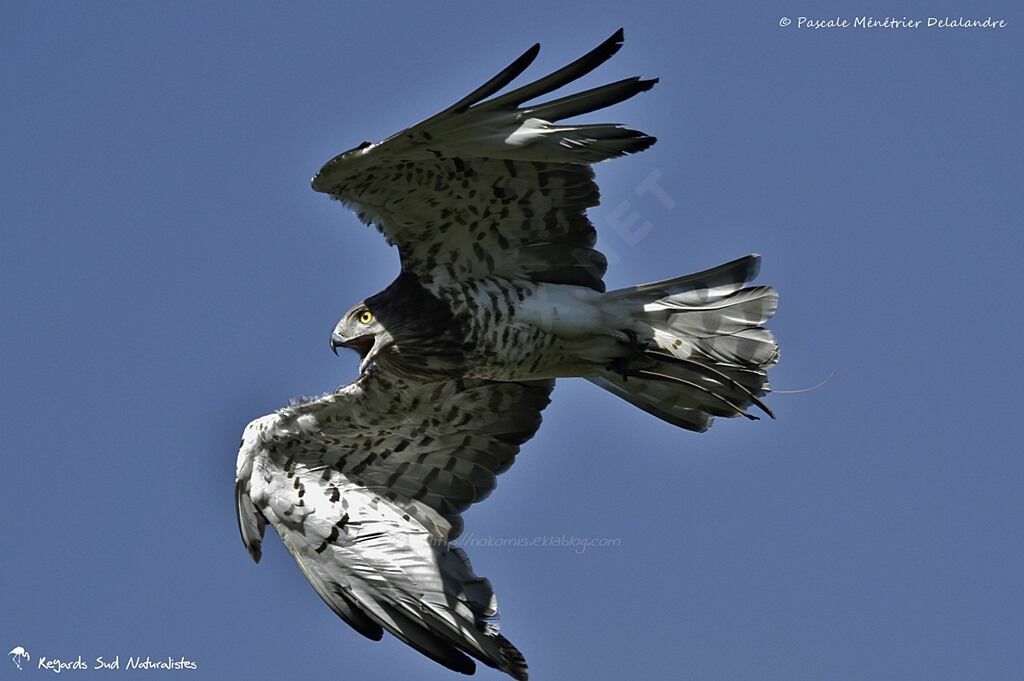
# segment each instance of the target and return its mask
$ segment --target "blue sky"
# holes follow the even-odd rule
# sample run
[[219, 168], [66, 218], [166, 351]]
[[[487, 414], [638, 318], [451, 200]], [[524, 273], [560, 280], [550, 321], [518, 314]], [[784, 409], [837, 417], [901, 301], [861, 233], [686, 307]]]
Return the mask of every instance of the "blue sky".
[[[703, 436], [677, 430], [578, 380], [559, 383], [542, 429], [487, 501], [467, 513], [467, 534], [477, 538], [564, 537], [607, 539], [615, 545], [592, 548], [468, 546], [475, 568], [492, 580], [502, 604], [504, 633], [524, 651], [535, 679], [632, 677], [747, 680], [1019, 679], [1021, 661], [1024, 456], [1020, 455], [1022, 196], [1022, 12], [1011, 3], [907, 3], [896, 16], [994, 16], [1010, 22], [1005, 30], [818, 30], [779, 27], [780, 17], [886, 15], [889, 3], [512, 3], [5, 3], [0, 10], [0, 183], [0, 352], [3, 477], [0, 644], [45, 657], [184, 656], [197, 662], [194, 678], [456, 678], [394, 640], [367, 642], [327, 611], [273, 535], [260, 566], [253, 565], [237, 537], [231, 492], [241, 427], [296, 395], [322, 392], [353, 379], [357, 358], [331, 356], [326, 340], [335, 321], [352, 303], [384, 287], [398, 271], [397, 255], [340, 206], [309, 190], [308, 179], [329, 157], [366, 139], [379, 139], [452, 103], [538, 40], [544, 45], [533, 74], [562, 65], [624, 25], [626, 47], [585, 85], [635, 75], [662, 77], [656, 89], [616, 108], [612, 117], [661, 138], [647, 153], [598, 167], [604, 204], [593, 211], [614, 287], [696, 271], [754, 251], [764, 254], [761, 280], [781, 289], [781, 309], [771, 324], [783, 346], [775, 387], [804, 388], [838, 372], [823, 390], [771, 398], [777, 422], [720, 422]], [[636, 189], [652, 176], [669, 200]], [[631, 220], [644, 234], [613, 226]], [[2, 678], [17, 673], [1, 659]]]

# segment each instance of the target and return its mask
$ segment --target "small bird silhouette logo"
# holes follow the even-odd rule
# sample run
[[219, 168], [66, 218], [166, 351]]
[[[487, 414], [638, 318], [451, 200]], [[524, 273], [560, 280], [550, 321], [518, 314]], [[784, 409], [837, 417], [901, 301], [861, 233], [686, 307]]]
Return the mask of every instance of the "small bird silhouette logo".
[[30, 661], [31, 657], [27, 650], [26, 650], [21, 646], [17, 646], [8, 653], [12, 660], [19, 670], [22, 670], [22, 661], [26, 663]]

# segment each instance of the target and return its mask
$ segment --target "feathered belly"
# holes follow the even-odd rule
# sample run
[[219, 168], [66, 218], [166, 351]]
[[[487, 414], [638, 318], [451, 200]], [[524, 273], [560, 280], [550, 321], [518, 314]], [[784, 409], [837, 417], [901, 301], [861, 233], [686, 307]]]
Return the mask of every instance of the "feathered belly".
[[453, 311], [469, 320], [467, 327], [466, 375], [493, 380], [527, 380], [592, 375], [604, 368], [621, 350], [620, 344], [609, 332], [609, 326], [598, 304], [600, 293], [579, 287], [496, 279], [478, 282], [441, 292], [451, 301]]

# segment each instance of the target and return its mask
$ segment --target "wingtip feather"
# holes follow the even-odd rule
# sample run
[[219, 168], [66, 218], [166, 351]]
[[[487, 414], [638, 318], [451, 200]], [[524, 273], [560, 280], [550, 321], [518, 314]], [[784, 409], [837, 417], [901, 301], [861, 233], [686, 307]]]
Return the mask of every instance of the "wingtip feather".
[[494, 94], [509, 84], [533, 63], [540, 51], [540, 42], [534, 44], [501, 71], [483, 84], [451, 106], [447, 111], [460, 113], [465, 111], [482, 100]]

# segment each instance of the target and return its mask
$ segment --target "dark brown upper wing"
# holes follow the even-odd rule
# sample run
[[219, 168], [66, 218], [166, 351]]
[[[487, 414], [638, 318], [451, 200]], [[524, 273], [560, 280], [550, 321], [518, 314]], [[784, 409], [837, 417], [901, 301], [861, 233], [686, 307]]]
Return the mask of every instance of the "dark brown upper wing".
[[584, 286], [603, 291], [604, 256], [593, 248], [597, 236], [585, 212], [600, 201], [590, 164], [648, 148], [656, 139], [616, 124], [558, 125], [558, 121], [605, 108], [651, 88], [656, 81], [634, 77], [541, 103], [526, 104], [585, 75], [611, 57], [623, 44], [621, 29], [594, 50], [552, 74], [492, 99], [535, 59], [540, 45], [534, 46], [494, 78], [446, 110], [379, 143], [364, 144], [329, 161], [313, 179], [313, 188], [350, 205], [364, 222], [376, 226], [400, 251], [403, 267], [427, 282], [435, 279], [462, 280], [493, 275]]

